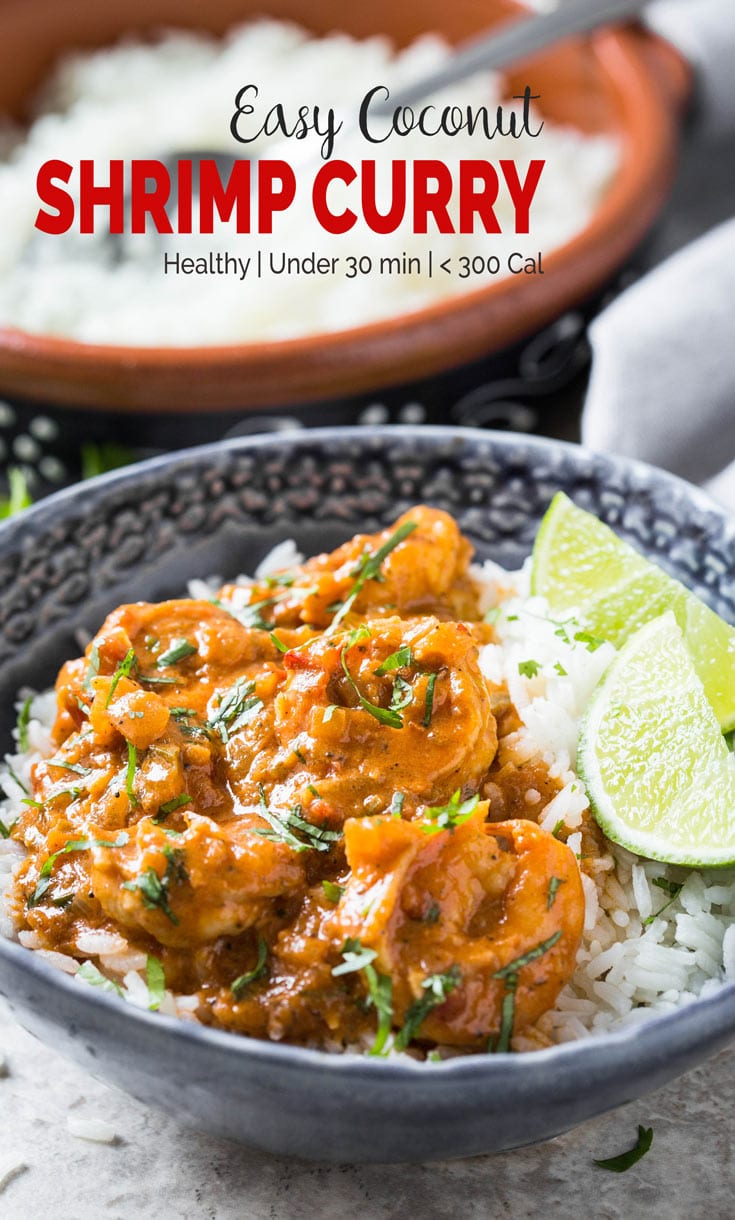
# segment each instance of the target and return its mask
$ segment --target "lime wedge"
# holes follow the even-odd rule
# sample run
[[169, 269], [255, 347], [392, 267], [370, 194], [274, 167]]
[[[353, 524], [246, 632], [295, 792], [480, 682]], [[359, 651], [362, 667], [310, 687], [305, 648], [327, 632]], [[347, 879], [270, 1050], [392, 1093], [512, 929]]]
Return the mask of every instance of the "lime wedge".
[[687, 648], [724, 733], [735, 727], [735, 630], [681, 584], [642, 556], [593, 515], [577, 507], [566, 495], [556, 494], [542, 522], [534, 545], [531, 584], [532, 592], [546, 596], [552, 614], [577, 608], [591, 632], [619, 646], [641, 625], [671, 609], [683, 633]]
[[673, 613], [669, 611], [641, 627], [622, 647], [594, 692], [581, 727], [577, 768], [587, 787], [593, 814], [608, 837], [634, 853], [667, 862], [696, 866], [721, 866], [735, 862], [735, 758], [728, 750]]

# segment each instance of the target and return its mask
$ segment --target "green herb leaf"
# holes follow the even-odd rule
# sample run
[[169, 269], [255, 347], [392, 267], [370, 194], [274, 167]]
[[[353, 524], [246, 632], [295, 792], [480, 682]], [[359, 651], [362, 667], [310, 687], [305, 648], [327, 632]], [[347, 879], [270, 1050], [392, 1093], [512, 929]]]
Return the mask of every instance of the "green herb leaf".
[[263, 707], [262, 701], [254, 694], [255, 682], [241, 677], [222, 695], [217, 709], [207, 722], [207, 726], [218, 733], [223, 743], [227, 744], [231, 735], [250, 721]]
[[574, 640], [585, 644], [588, 651], [593, 652], [602, 646], [606, 642], [604, 639], [595, 636], [586, 631], [579, 631], [574, 634]]
[[338, 610], [328, 630], [331, 634], [351, 609], [365, 583], [369, 580], [375, 580], [379, 575], [382, 564], [389, 554], [417, 528], [417, 523], [410, 521], [403, 523], [385, 543], [374, 553], [364, 555], [355, 572], [356, 579], [351, 591]]
[[424, 832], [430, 834], [436, 833], [444, 829], [453, 830], [466, 821], [477, 808], [479, 801], [478, 793], [461, 803], [461, 790], [457, 789], [446, 805], [433, 807], [429, 806], [424, 808]]
[[643, 922], [643, 927], [648, 926], [665, 911], [671, 906], [683, 887], [683, 883], [671, 882], [664, 878], [655, 878], [651, 883], [670, 895], [669, 900], [662, 905], [659, 909], [647, 917]]
[[433, 707], [435, 689], [438, 673], [431, 673], [428, 677], [425, 699], [425, 709], [422, 724], [424, 728], [428, 728], [431, 722]]
[[11, 829], [15, 822], [8, 825], [0, 819], [0, 838], [7, 839], [10, 837]]
[[389, 811], [390, 815], [395, 818], [401, 818], [405, 800], [405, 793], [398, 791], [394, 791]]
[[413, 1002], [407, 1011], [403, 1027], [395, 1039], [396, 1050], [405, 1050], [418, 1033], [421, 1026], [427, 1015], [436, 1007], [442, 1004], [461, 982], [461, 972], [455, 964], [445, 973], [431, 975], [424, 979], [421, 985], [426, 994]]
[[198, 652], [197, 646], [184, 638], [173, 641], [169, 648], [157, 658], [156, 663], [157, 667], [167, 667], [173, 665]]
[[129, 677], [133, 668], [137, 663], [136, 653], [132, 647], [126, 654], [125, 658], [116, 669], [113, 676], [105, 703], [105, 708], [109, 707], [119, 683], [122, 677]]
[[276, 604], [277, 598], [267, 598], [230, 612], [245, 627], [272, 632], [274, 624], [265, 620], [261, 612], [265, 608]]
[[5, 766], [9, 776], [23, 793], [28, 795], [29, 791], [27, 787], [17, 774], [16, 772], [10, 763], [7, 757], [5, 759]]
[[164, 967], [158, 958], [149, 954], [146, 961], [146, 979], [149, 997], [148, 1007], [150, 1011], [158, 1011], [165, 997], [166, 985]]
[[358, 938], [348, 938], [345, 942], [341, 951], [343, 962], [332, 968], [331, 974], [336, 977], [361, 970], [374, 961], [377, 956], [377, 951], [363, 946]]
[[518, 663], [518, 671], [520, 675], [532, 679], [537, 675], [541, 667], [540, 663], [532, 659], [531, 659]]
[[129, 448], [113, 443], [105, 443], [100, 444], [88, 443], [82, 446], [82, 479], [88, 479], [129, 464], [135, 460], [134, 454]]
[[30, 718], [30, 712], [33, 698], [30, 694], [23, 703], [18, 714], [17, 723], [18, 743], [21, 751], [26, 753], [29, 749], [28, 728]]
[[64, 760], [60, 760], [53, 758], [48, 760], [48, 765], [60, 768], [69, 771], [82, 777], [85, 777], [92, 773], [92, 769], [83, 766], [79, 764], [70, 763]]
[[502, 979], [507, 979], [512, 975], [516, 975], [521, 968], [542, 956], [547, 952], [558, 942], [562, 935], [562, 930], [558, 930], [551, 937], [512, 961], [508, 965], [494, 973], [492, 977]]
[[159, 808], [158, 814], [152, 819], [156, 824], [160, 824], [167, 816], [183, 806], [190, 803], [191, 799], [187, 794], [183, 793], [178, 796], [163, 804]]
[[367, 712], [382, 724], [395, 729], [401, 729], [403, 725], [402, 717], [398, 711], [391, 709], [385, 709], [370, 702], [361, 692], [349, 671], [346, 660], [346, 653], [358, 640], [366, 638], [369, 633], [366, 628], [360, 628], [351, 633], [342, 649], [340, 657], [342, 669], [349, 683], [356, 695], [363, 710]]
[[323, 880], [322, 885], [326, 898], [335, 904], [339, 902], [346, 888], [329, 880]]
[[392, 996], [392, 982], [391, 978], [378, 972], [372, 964], [367, 964], [364, 969], [368, 992], [368, 1003], [375, 1007], [378, 1017], [378, 1027], [374, 1043], [369, 1052], [370, 1056], [380, 1056], [384, 1054], [387, 1040], [390, 1034], [393, 1015]]
[[7, 472], [7, 478], [9, 490], [9, 495], [0, 501], [0, 520], [12, 517], [31, 505], [32, 501], [25, 477], [21, 469], [16, 467], [10, 467]]
[[267, 959], [268, 955], [268, 948], [264, 939], [259, 935], [258, 940], [258, 951], [256, 965], [249, 971], [236, 978], [231, 985], [231, 991], [238, 1001], [248, 986], [268, 973]]
[[134, 790], [134, 781], [137, 765], [137, 750], [133, 742], [127, 741], [128, 762], [126, 770], [126, 791], [132, 806], [137, 806], [139, 802]]
[[342, 831], [333, 831], [305, 820], [301, 815], [301, 809], [299, 805], [292, 807], [286, 815], [279, 815], [269, 809], [262, 784], [259, 787], [259, 813], [269, 824], [270, 830], [255, 829], [255, 833], [274, 842], [282, 842], [299, 852], [312, 849], [320, 851], [329, 851], [333, 843], [342, 838]]
[[89, 693], [93, 693], [92, 679], [99, 675], [100, 661], [100, 656], [99, 651], [96, 645], [91, 646], [88, 663], [83, 685], [84, 690]]
[[547, 904], [547, 909], [551, 909], [554, 903], [558, 889], [561, 885], [565, 883], [565, 879], [562, 879], [552, 876], [549, 882]]
[[653, 1127], [646, 1128], [639, 1124], [637, 1142], [635, 1146], [626, 1152], [614, 1157], [606, 1159], [595, 1159], [593, 1163], [598, 1167], [605, 1170], [617, 1173], [625, 1172], [640, 1160], [650, 1149], [653, 1139]]
[[413, 657], [410, 645], [405, 645], [395, 652], [388, 656], [374, 672], [376, 676], [383, 676], [397, 669], [409, 667], [413, 665]]
[[491, 1039], [488, 1045], [488, 1053], [507, 1053], [510, 1049], [515, 1013], [515, 995], [518, 983], [518, 978], [515, 974], [508, 977], [505, 982], [505, 992], [501, 1006], [501, 1025], [496, 1043]]
[[413, 689], [410, 683], [405, 680], [401, 677], [397, 676], [394, 681], [389, 708], [393, 711], [400, 712], [412, 702], [413, 696]]
[[566, 670], [558, 660], [554, 665], [554, 669], [559, 676], [569, 676]]
[[563, 817], [556, 822], [552, 831], [552, 836], [558, 839], [560, 831], [564, 828], [565, 821]]
[[289, 650], [288, 646], [283, 643], [277, 636], [274, 631], [270, 631], [270, 639], [280, 653], [287, 653]]
[[123, 996], [123, 988], [113, 980], [108, 978], [90, 961], [85, 961], [76, 972], [75, 977], [93, 986], [99, 987], [101, 990]]
[[130, 839], [127, 831], [121, 831], [114, 841], [99, 839], [90, 839], [86, 837], [79, 839], [67, 841], [65, 845], [46, 859], [39, 872], [39, 878], [33, 894], [27, 901], [27, 908], [33, 908], [38, 906], [50, 887], [52, 871], [58, 858], [63, 855], [88, 850], [93, 846], [108, 848], [118, 848], [126, 845]]

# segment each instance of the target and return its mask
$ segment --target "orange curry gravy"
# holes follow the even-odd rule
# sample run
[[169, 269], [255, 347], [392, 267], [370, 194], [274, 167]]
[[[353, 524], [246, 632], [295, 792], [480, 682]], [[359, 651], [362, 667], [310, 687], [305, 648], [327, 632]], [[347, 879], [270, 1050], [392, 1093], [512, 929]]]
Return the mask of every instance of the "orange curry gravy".
[[[377, 1038], [377, 1047], [389, 1045], [389, 1029], [400, 1046], [437, 1042], [473, 1049], [500, 1044], [548, 1010], [573, 971], [584, 916], [579, 869], [570, 849], [529, 819], [554, 795], [557, 786], [538, 759], [520, 768], [499, 758], [497, 742], [519, 725], [504, 689], [491, 687], [478, 668], [478, 645], [493, 639], [492, 628], [481, 621], [477, 590], [468, 572], [472, 548], [447, 513], [417, 506], [378, 536], [358, 536], [335, 551], [246, 586], [226, 586], [217, 601], [183, 600], [122, 606], [109, 616], [84, 657], [65, 664], [57, 681], [56, 753], [34, 767], [32, 800], [12, 833], [28, 849], [11, 894], [17, 926], [34, 931], [44, 947], [79, 957], [78, 938], [93, 929], [122, 934], [132, 948], [158, 958], [172, 992], [197, 995], [200, 1020], [252, 1036], [335, 1047]], [[533, 809], [524, 797], [531, 788], [540, 795]]]

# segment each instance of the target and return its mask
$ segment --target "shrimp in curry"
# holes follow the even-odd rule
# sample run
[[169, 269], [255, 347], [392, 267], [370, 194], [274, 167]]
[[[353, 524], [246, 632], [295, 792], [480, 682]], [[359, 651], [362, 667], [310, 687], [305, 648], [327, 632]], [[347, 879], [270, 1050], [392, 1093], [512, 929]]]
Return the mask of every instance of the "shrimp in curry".
[[32, 792], [13, 833], [28, 852], [13, 882], [12, 913], [18, 926], [34, 932], [40, 946], [79, 958], [90, 930], [120, 934], [131, 948], [159, 961], [168, 989], [194, 997], [199, 1020], [246, 1035], [325, 1047], [422, 1048], [437, 1044], [472, 1050], [509, 1049], [511, 1037], [551, 1008], [573, 972], [583, 924], [584, 903], [578, 862], [566, 844], [539, 827], [523, 794], [532, 788], [547, 804], [559, 786], [538, 758], [521, 767], [502, 764], [498, 743], [519, 723], [505, 691], [482, 676], [477, 648], [493, 639], [470, 570], [472, 548], [448, 513], [417, 506], [375, 536], [359, 535], [332, 552], [248, 583], [225, 586], [213, 601], [190, 599], [123, 605], [110, 614], [82, 658], [66, 663], [58, 676], [54, 753], [34, 765]]

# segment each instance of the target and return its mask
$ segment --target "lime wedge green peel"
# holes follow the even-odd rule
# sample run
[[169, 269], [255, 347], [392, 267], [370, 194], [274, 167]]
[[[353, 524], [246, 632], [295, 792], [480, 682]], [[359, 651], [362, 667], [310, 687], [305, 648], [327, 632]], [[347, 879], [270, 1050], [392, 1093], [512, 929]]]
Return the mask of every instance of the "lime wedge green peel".
[[[552, 614], [577, 609], [593, 633], [619, 646], [643, 624], [671, 610], [683, 634], [686, 645], [723, 733], [735, 729], [735, 630], [681, 584], [638, 553], [597, 518], [579, 508], [561, 492], [555, 496], [543, 520], [534, 547], [531, 583], [532, 592], [546, 596]], [[658, 692], [668, 700], [670, 692]]]
[[735, 862], [735, 766], [673, 613], [669, 611], [640, 628], [623, 646], [596, 689], [581, 726], [577, 768], [587, 788], [594, 816], [608, 837], [634, 853], [670, 863], [699, 867], [725, 866]]

